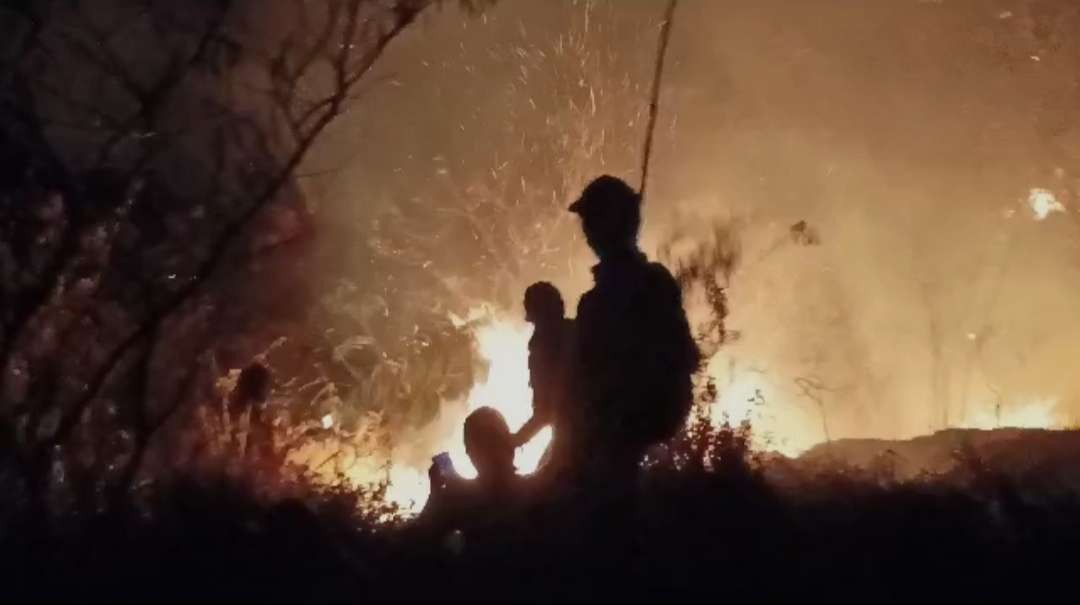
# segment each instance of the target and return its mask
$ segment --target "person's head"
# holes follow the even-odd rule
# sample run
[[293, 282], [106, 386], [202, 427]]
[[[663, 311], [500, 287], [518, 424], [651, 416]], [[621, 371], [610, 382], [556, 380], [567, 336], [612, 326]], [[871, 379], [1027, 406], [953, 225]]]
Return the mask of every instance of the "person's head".
[[524, 296], [524, 305], [526, 316], [526, 321], [536, 324], [550, 323], [565, 318], [565, 305], [560, 293], [556, 287], [550, 283], [541, 281], [530, 285], [526, 290]]
[[257, 405], [263, 403], [270, 394], [272, 379], [269, 369], [259, 362], [253, 362], [240, 372], [233, 394], [233, 406]]
[[515, 471], [513, 464], [514, 450], [511, 432], [502, 414], [493, 408], [485, 406], [477, 409], [467, 416], [464, 426], [464, 440], [466, 452], [481, 478], [497, 478], [513, 475]]
[[588, 244], [601, 259], [611, 255], [636, 249], [638, 233], [641, 221], [640, 209], [641, 197], [623, 180], [609, 175], [602, 175], [588, 184], [579, 198], [568, 209], [581, 217], [583, 228]]

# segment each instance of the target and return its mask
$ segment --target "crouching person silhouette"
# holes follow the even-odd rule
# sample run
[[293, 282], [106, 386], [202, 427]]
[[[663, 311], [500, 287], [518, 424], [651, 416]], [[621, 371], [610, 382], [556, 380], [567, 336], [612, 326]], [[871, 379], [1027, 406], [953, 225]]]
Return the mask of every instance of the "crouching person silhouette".
[[446, 453], [438, 455], [429, 470], [431, 489], [428, 501], [417, 520], [418, 527], [440, 538], [444, 538], [459, 530], [466, 540], [488, 533], [509, 520], [519, 511], [523, 501], [524, 485], [514, 466], [514, 449], [513, 435], [501, 413], [491, 407], [481, 407], [469, 414], [464, 423], [464, 440], [466, 452], [477, 471], [477, 477], [471, 480], [461, 477], [453, 468]]

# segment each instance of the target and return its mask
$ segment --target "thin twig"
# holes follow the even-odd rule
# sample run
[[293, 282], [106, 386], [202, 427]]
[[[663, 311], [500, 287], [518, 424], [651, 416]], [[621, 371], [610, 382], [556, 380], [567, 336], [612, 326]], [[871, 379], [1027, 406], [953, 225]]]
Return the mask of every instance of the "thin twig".
[[[342, 111], [348, 88], [369, 71], [386, 48], [418, 15], [428, 4], [424, 3], [412, 12], [400, 16], [390, 29], [382, 33], [374, 43], [373, 49], [364, 55], [361, 64], [353, 74], [348, 74], [343, 51], [336, 59], [337, 85], [329, 97], [329, 106], [313, 123], [302, 140], [270, 181], [239, 216], [227, 224], [187, 284], [179, 289], [140, 326], [129, 333], [110, 354], [81, 397], [62, 414], [56, 430], [38, 448], [38, 455], [47, 457], [52, 447], [64, 442], [78, 423], [83, 409], [98, 396], [121, 359], [123, 359], [132, 346], [148, 337], [173, 313], [188, 301], [219, 268], [222, 260], [237, 237], [260, 211], [273, 200], [288, 182], [320, 134]], [[356, 18], [355, 11], [349, 17]], [[354, 31], [347, 27], [349, 34]]]

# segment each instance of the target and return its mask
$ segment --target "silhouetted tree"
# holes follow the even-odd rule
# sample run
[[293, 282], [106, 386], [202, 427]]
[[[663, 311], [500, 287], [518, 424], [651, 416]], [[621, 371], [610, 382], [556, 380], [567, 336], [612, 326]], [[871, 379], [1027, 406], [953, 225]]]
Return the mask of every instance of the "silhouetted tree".
[[[0, 398], [4, 440], [21, 470], [33, 509], [40, 512], [50, 488], [76, 481], [105, 503], [125, 498], [156, 435], [186, 405], [201, 398], [221, 371], [212, 350], [226, 335], [244, 331], [244, 311], [258, 303], [255, 293], [228, 286], [244, 282], [257, 255], [302, 237], [306, 213], [294, 174], [322, 133], [348, 106], [358, 85], [391, 42], [435, 1], [314, 0], [274, 5], [236, 0], [205, 0], [187, 3], [139, 0], [103, 4], [78, 0], [6, 4], [0, 8], [0, 145]], [[476, 11], [486, 3], [463, 2], [465, 8]], [[243, 358], [223, 360], [239, 366]]]

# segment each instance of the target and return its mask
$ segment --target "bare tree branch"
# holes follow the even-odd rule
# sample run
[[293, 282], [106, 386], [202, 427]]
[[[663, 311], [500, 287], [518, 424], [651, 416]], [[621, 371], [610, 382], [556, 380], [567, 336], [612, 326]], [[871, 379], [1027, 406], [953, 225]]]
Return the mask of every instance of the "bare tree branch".
[[[67, 221], [51, 263], [43, 267], [41, 282], [20, 292], [18, 308], [7, 316], [0, 357], [6, 369], [40, 324], [63, 305], [66, 318], [49, 346], [60, 352], [75, 330], [120, 330], [97, 344], [98, 350], [89, 356], [82, 388], [75, 392], [59, 383], [68, 360], [42, 358], [31, 371], [32, 392], [19, 402], [17, 413], [29, 412], [26, 461], [39, 489], [60, 446], [68, 442], [89, 409], [120, 385], [135, 441], [117, 486], [127, 486], [138, 473], [152, 439], [179, 410], [199, 372], [189, 369], [176, 394], [163, 408], [156, 401], [154, 366], [168, 340], [169, 321], [197, 302], [255, 218], [288, 188], [315, 142], [354, 97], [353, 91], [387, 47], [432, 1], [403, 2], [390, 9], [363, 0], [326, 0], [325, 21], [314, 39], [295, 30], [287, 36], [272, 63], [263, 62], [271, 83], [266, 96], [233, 100], [207, 98], [207, 128], [193, 134], [192, 142], [209, 150], [200, 158], [206, 190], [189, 192], [198, 205], [213, 205], [214, 216], [199, 223], [199, 243], [151, 241], [152, 234], [129, 230], [121, 244], [118, 234], [134, 224], [128, 214], [134, 208], [135, 194], [118, 203], [86, 188], [77, 174], [63, 198]], [[82, 131], [98, 141], [88, 167], [108, 167], [118, 181], [133, 182], [150, 173], [163, 153], [171, 152], [186, 133], [162, 128], [177, 99], [201, 73], [213, 45], [240, 44], [225, 28], [229, 2], [193, 28], [187, 26], [180, 41], [162, 48], [165, 58], [154, 76], [141, 79], [111, 43], [116, 27], [99, 28], [76, 6], [72, 30], [60, 27], [51, 40], [63, 46], [40, 56], [58, 62], [72, 56], [113, 81], [134, 106], [120, 115], [57, 85], [56, 78], [29, 72], [20, 76], [39, 95], [56, 103], [56, 107], [97, 121], [99, 127]], [[118, 292], [139, 293], [110, 320], [95, 305], [107, 303], [108, 293], [72, 301], [66, 283], [85, 265], [82, 241], [104, 229], [104, 252], [92, 269], [98, 273], [94, 292], [107, 282]], [[132, 257], [127, 247], [140, 246], [181, 246], [185, 253], [173, 280], [160, 280], [154, 273], [169, 258], [144, 255]], [[137, 220], [165, 226], [177, 210], [159, 209], [152, 202], [164, 192], [152, 188]], [[267, 102], [278, 113], [266, 124], [252, 106]], [[291, 134], [291, 143], [281, 147], [272, 129], [281, 126]], [[45, 133], [47, 126], [33, 114], [26, 118], [36, 132]], [[53, 429], [42, 435], [44, 418], [59, 414]], [[330, 88], [320, 96], [310, 92], [308, 84]], [[107, 205], [104, 214], [92, 209], [95, 203]], [[151, 131], [159, 135], [155, 139], [138, 136]], [[42, 148], [51, 148], [43, 133]]]

